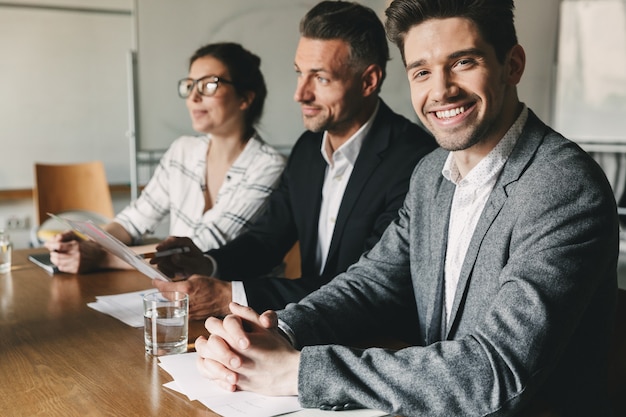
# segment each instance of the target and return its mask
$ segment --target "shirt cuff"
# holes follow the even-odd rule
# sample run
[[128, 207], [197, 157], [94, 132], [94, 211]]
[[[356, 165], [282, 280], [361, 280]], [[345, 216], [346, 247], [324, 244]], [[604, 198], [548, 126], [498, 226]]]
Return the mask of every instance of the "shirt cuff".
[[280, 319], [278, 319], [278, 329], [283, 332], [283, 333], [287, 338], [293, 347], [296, 348], [297, 345], [295, 335], [293, 331], [289, 326], [289, 325]]
[[232, 281], [232, 301], [244, 306], [248, 306], [247, 295], [246, 297], [245, 288], [242, 281]]

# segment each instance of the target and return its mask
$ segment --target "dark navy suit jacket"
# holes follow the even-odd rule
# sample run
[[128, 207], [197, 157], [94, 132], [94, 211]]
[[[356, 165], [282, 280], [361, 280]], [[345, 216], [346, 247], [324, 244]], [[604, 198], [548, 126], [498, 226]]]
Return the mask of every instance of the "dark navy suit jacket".
[[[341, 203], [325, 267], [321, 275], [315, 265], [319, 217], [326, 164], [320, 152], [323, 133], [304, 132], [294, 146], [278, 187], [269, 198], [267, 209], [250, 230], [222, 247], [208, 252], [217, 262], [220, 279], [243, 281], [249, 305], [257, 311], [283, 308], [287, 303], [298, 301], [345, 270], [377, 242], [385, 229], [396, 216], [406, 194], [411, 174], [418, 161], [437, 146], [433, 138], [420, 127], [394, 112], [381, 100], [378, 112], [371, 129], [364, 140]], [[294, 280], [264, 276], [282, 262], [285, 255], [296, 241], [300, 242], [302, 278]]]

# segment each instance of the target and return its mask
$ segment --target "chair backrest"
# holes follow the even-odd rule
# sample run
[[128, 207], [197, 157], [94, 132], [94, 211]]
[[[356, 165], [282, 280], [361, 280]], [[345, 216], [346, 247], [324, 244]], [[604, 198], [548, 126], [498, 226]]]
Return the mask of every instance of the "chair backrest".
[[285, 278], [296, 279], [301, 277], [301, 266], [300, 247], [299, 242], [296, 242], [286, 255], [283, 261], [284, 265], [284, 274]]
[[84, 210], [100, 214], [108, 218], [113, 218], [114, 213], [111, 195], [103, 163], [98, 161], [64, 165], [35, 164], [35, 187], [33, 191], [38, 223], [39, 225], [48, 218], [47, 213], [59, 213], [74, 210]]

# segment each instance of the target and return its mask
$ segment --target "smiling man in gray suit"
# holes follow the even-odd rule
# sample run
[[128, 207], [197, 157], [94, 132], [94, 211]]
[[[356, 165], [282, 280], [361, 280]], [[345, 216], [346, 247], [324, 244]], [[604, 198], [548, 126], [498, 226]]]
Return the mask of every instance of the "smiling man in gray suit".
[[[212, 336], [196, 341], [201, 371], [227, 389], [251, 390], [272, 395], [297, 394], [303, 407], [344, 408], [363, 406], [407, 416], [610, 416], [606, 387], [607, 355], [617, 288], [618, 225], [614, 197], [602, 171], [585, 152], [540, 121], [518, 98], [516, 89], [525, 68], [525, 54], [515, 35], [512, 0], [395, 0], [387, 9], [387, 34], [399, 46], [406, 66], [414, 110], [442, 147], [424, 158], [416, 167], [404, 205], [377, 245], [344, 273], [296, 304], [276, 314], [272, 310], [259, 315], [233, 302], [230, 315], [222, 321], [212, 317], [205, 323]], [[404, 322], [407, 331], [416, 333], [418, 344], [399, 350], [346, 348], [362, 335], [375, 335], [391, 323]], [[416, 306], [414, 317], [397, 314], [411, 304]]]

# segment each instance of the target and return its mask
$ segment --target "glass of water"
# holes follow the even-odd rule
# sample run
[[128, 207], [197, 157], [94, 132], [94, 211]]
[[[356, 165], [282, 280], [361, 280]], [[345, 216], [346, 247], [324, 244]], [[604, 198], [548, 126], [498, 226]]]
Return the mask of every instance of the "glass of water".
[[8, 273], [11, 269], [12, 253], [12, 244], [10, 240], [10, 237], [5, 231], [0, 229], [0, 274]]
[[187, 351], [188, 335], [188, 307], [189, 299], [187, 294], [180, 292], [162, 292], [156, 291], [145, 294], [143, 298], [144, 320], [144, 332], [145, 348], [146, 352], [152, 355], [157, 356], [172, 354], [183, 353]]

